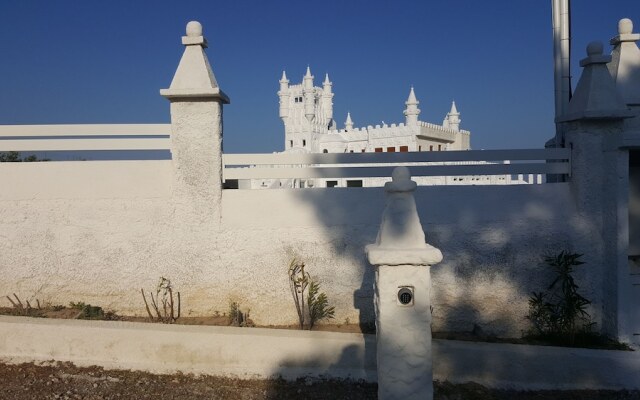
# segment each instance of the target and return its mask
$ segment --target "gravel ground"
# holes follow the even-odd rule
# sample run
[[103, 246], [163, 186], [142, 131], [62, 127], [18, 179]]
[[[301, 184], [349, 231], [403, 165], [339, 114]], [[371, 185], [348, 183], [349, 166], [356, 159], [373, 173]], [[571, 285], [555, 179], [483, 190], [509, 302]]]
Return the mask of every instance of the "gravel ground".
[[[68, 363], [55, 363], [47, 365], [23, 364], [12, 365], [0, 363], [0, 400], [78, 399], [82, 400], [145, 399], [163, 400], [174, 399], [231, 399], [235, 400], [258, 399], [376, 399], [377, 385], [348, 381], [302, 379], [295, 382], [286, 382], [282, 380], [244, 380], [215, 377], [176, 374], [172, 375], [156, 375], [140, 372], [104, 370], [98, 367], [80, 368]], [[488, 389], [480, 385], [472, 383], [457, 385], [436, 382], [435, 399], [442, 400], [578, 400], [640, 400], [640, 391], [549, 391], [519, 392]]]

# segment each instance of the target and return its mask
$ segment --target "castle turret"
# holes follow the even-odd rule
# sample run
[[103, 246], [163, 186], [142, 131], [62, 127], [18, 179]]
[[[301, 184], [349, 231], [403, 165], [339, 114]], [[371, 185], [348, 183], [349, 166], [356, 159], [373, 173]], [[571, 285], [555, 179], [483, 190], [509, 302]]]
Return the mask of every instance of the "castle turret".
[[281, 80], [279, 81], [280, 85], [280, 89], [278, 94], [280, 101], [279, 114], [280, 118], [287, 118], [289, 113], [289, 104], [290, 98], [289, 85], [289, 81], [286, 76], [286, 72], [283, 71]]
[[452, 103], [451, 110], [447, 114], [444, 121], [443, 126], [452, 130], [459, 131], [460, 122], [461, 122], [460, 118], [460, 114], [457, 109], [454, 100]]
[[419, 102], [415, 95], [413, 86], [412, 85], [408, 99], [405, 103], [406, 107], [404, 113], [406, 120], [405, 124], [408, 126], [416, 126], [418, 122], [418, 116], [420, 113], [420, 109], [418, 107]]
[[315, 100], [313, 82], [314, 77], [311, 75], [310, 68], [308, 67], [305, 75], [303, 78], [303, 92], [304, 110], [305, 116], [309, 122], [313, 121], [315, 114]]
[[350, 115], [350, 112], [348, 112], [347, 117], [345, 123], [345, 129], [346, 131], [350, 131], [353, 130], [353, 122]]
[[327, 121], [331, 121], [333, 117], [333, 104], [332, 99], [334, 95], [332, 91], [332, 83], [329, 79], [328, 74], [326, 74], [325, 79], [323, 83], [322, 104], [324, 115]]

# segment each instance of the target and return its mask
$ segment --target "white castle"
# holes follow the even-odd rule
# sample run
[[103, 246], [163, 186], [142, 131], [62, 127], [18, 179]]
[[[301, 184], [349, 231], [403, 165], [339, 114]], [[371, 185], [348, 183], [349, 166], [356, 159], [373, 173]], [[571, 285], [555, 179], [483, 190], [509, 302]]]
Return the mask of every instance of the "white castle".
[[460, 115], [454, 102], [441, 125], [420, 121], [418, 117], [420, 113], [419, 102], [412, 87], [405, 105], [405, 122], [398, 124], [384, 124], [359, 128], [355, 128], [350, 113], [347, 113], [344, 129], [338, 129], [333, 114], [333, 97], [332, 84], [327, 74], [321, 88], [314, 85], [310, 69], [308, 66], [301, 84], [290, 85], [284, 70], [280, 83], [278, 95], [280, 100], [279, 115], [285, 125], [285, 152], [334, 153], [377, 152], [406, 152], [456, 150], [470, 150], [470, 132], [460, 129]]
[[[284, 70], [280, 80], [279, 101], [279, 115], [285, 126], [284, 153], [354, 153], [377, 152], [408, 152], [462, 150], [470, 150], [470, 131], [460, 129], [460, 114], [453, 102], [441, 125], [420, 121], [418, 118], [420, 113], [419, 104], [412, 86], [404, 108], [405, 123], [355, 127], [351, 115], [347, 113], [344, 129], [339, 129], [333, 116], [333, 96], [332, 84], [327, 73], [321, 87], [314, 86], [314, 77], [308, 67], [301, 83], [291, 85]], [[382, 186], [391, 178], [374, 178], [350, 179], [279, 180], [275, 179], [252, 180], [250, 184], [252, 188], [288, 188], [319, 187]], [[541, 183], [541, 175], [496, 176], [469, 176], [413, 177], [421, 185], [463, 185], [478, 184], [489, 185]], [[468, 164], [468, 162], [457, 162], [429, 163], [434, 164]]]

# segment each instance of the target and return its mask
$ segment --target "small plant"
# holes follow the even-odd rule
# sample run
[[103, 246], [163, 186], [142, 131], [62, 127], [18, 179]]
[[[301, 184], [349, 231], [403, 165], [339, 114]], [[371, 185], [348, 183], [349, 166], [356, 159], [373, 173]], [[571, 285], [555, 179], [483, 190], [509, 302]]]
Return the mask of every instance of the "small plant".
[[[330, 319], [334, 318], [335, 308], [329, 306], [328, 300], [325, 293], [320, 293], [320, 283], [312, 280], [308, 272], [305, 272], [305, 264], [294, 258], [289, 265], [288, 273], [291, 293], [295, 304], [299, 320], [299, 326], [301, 330], [305, 328], [305, 321], [310, 331], [316, 323], [323, 319]], [[307, 293], [307, 300], [305, 303], [305, 290]]]
[[329, 307], [327, 297], [324, 292], [320, 293], [320, 284], [314, 281], [310, 281], [308, 293], [309, 330], [312, 330], [315, 323], [323, 319], [333, 319], [335, 310], [333, 306]]
[[533, 292], [529, 300], [529, 313], [526, 318], [530, 320], [537, 335], [561, 341], [573, 346], [577, 334], [590, 334], [594, 325], [586, 309], [591, 302], [578, 293], [579, 286], [575, 282], [573, 277], [574, 267], [585, 264], [580, 260], [581, 254], [562, 251], [554, 256], [548, 256], [544, 258], [545, 263], [554, 269], [556, 276], [545, 292]]
[[76, 319], [103, 320], [115, 320], [119, 318], [112, 312], [105, 312], [102, 308], [98, 306], [94, 306], [80, 302], [76, 303], [72, 302], [68, 306], [79, 311], [75, 318]]
[[156, 287], [155, 296], [153, 292], [150, 292], [151, 303], [156, 315], [154, 316], [150, 309], [143, 288], [141, 292], [150, 321], [156, 321], [168, 324], [175, 323], [180, 317], [181, 304], [180, 297], [180, 292], [177, 292], [177, 304], [174, 303], [173, 288], [169, 279], [161, 277]]
[[299, 320], [299, 326], [301, 330], [304, 329], [305, 317], [305, 309], [304, 294], [309, 282], [310, 278], [309, 274], [304, 271], [305, 264], [294, 258], [290, 261], [288, 272], [290, 288], [295, 305]]
[[241, 312], [240, 306], [238, 302], [230, 301], [229, 306], [228, 319], [229, 325], [240, 327], [249, 327], [254, 326], [253, 323], [249, 317], [250, 311], [248, 308], [246, 312]]
[[41, 307], [40, 303], [38, 299], [36, 299], [36, 304], [37, 308], [35, 309], [33, 308], [28, 300], [25, 300], [26, 307], [15, 293], [13, 293], [15, 300], [14, 302], [11, 297], [7, 296], [6, 297], [12, 305], [15, 310], [17, 311], [18, 315], [23, 315], [38, 316]]

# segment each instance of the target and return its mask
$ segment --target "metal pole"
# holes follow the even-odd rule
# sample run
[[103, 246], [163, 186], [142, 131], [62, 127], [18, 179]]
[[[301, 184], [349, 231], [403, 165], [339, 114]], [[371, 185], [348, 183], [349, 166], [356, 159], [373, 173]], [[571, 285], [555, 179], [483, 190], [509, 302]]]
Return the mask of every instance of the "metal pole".
[[[558, 118], [562, 116], [566, 113], [571, 96], [570, 52], [571, 48], [570, 41], [570, 7], [569, 0], [552, 0], [553, 24], [554, 60], [554, 79], [555, 101], [555, 117]], [[562, 123], [556, 123], [555, 147], [563, 147], [564, 143], [564, 129]]]

